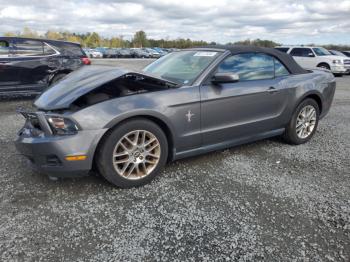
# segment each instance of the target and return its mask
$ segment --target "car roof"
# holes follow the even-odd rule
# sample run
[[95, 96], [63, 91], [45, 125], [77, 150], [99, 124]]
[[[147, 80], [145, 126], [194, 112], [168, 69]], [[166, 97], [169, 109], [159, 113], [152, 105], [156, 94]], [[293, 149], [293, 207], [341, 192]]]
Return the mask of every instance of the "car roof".
[[36, 38], [18, 37], [11, 37], [3, 36], [5, 37], [0, 37], [0, 40], [15, 40], [19, 39], [24, 40], [42, 41], [49, 43], [66, 44], [80, 45], [80, 43], [66, 41], [60, 40], [56, 40], [41, 38]]
[[293, 59], [291, 55], [285, 53], [278, 50], [274, 48], [268, 48], [253, 46], [231, 45], [213, 45], [211, 46], [206, 46], [198, 48], [192, 48], [192, 50], [218, 51], [224, 52], [227, 51], [231, 53], [232, 55], [246, 53], [262, 53], [267, 54], [276, 58], [287, 68], [290, 73], [295, 74], [301, 74], [308, 73], [308, 71], [304, 69]]

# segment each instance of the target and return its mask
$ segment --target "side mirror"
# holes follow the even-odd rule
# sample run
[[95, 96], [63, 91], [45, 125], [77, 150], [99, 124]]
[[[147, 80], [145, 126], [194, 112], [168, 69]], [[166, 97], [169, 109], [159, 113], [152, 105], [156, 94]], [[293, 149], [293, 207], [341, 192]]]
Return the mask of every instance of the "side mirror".
[[310, 52], [309, 54], [308, 52], [308, 57], [314, 57], [314, 54]]
[[231, 72], [226, 72], [222, 73], [216, 73], [213, 77], [211, 81], [211, 82], [215, 84], [224, 83], [231, 83], [238, 82], [239, 80], [239, 75]]

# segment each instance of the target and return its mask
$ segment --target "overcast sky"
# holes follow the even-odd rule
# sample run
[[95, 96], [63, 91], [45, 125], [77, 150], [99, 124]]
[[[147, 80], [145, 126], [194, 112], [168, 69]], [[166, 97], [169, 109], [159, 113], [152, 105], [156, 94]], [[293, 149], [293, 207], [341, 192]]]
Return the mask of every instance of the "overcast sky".
[[24, 25], [43, 33], [49, 29], [58, 30], [67, 30], [73, 32], [90, 32], [95, 31], [104, 36], [122, 35], [128, 40], [136, 30], [144, 30], [150, 38], [189, 38], [199, 40], [214, 41], [223, 43], [251, 38], [269, 39], [286, 44], [327, 43], [350, 44], [350, 0], [327, 1], [301, 0], [297, 1], [287, 0], [165, 0], [123, 0], [119, 1], [105, 0], [88, 0], [76, 1], [54, 0], [0, 0], [0, 34], [9, 31], [21, 31]]

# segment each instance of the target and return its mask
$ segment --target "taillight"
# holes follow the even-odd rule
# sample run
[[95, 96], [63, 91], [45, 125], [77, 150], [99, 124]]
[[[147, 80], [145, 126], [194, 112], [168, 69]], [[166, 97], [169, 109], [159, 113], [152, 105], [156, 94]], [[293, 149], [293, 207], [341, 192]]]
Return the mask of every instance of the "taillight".
[[84, 65], [91, 65], [91, 60], [90, 59], [86, 57], [82, 57], [81, 60], [82, 61]]

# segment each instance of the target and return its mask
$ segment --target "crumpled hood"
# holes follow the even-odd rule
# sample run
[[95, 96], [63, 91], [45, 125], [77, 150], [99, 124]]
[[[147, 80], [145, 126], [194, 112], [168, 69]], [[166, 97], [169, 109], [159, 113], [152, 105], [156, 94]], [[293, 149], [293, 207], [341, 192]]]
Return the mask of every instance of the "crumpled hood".
[[47, 110], [63, 109], [68, 108], [74, 101], [98, 87], [104, 84], [127, 74], [133, 74], [153, 78], [173, 85], [174, 83], [140, 72], [136, 72], [108, 66], [94, 66], [85, 66], [69, 74], [56, 84], [55, 84], [46, 91], [41, 94], [35, 101], [34, 104], [38, 109]]
[[81, 96], [91, 91], [95, 88], [105, 83], [121, 76], [129, 72], [118, 68], [99, 66], [83, 66], [83, 67], [69, 74], [56, 84], [55, 84], [46, 91], [41, 94], [35, 101], [34, 104], [37, 108], [47, 110], [60, 109], [69, 107], [71, 103]]

